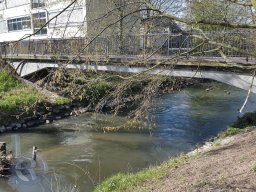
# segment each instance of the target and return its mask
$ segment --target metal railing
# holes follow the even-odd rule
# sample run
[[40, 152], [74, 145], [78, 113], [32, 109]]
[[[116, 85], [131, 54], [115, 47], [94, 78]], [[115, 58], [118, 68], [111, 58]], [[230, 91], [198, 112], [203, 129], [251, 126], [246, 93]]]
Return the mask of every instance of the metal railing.
[[[221, 56], [219, 50], [221, 50], [226, 56], [235, 57], [246, 56], [256, 54], [256, 39], [254, 33], [219, 33], [214, 32], [210, 33], [206, 33], [210, 40], [202, 40], [202, 38], [197, 38], [198, 34], [180, 33], [174, 34], [162, 33], [142, 35], [128, 35], [122, 38], [118, 37], [99, 37], [95, 38], [93, 37], [81, 38], [59, 39], [33, 40], [28, 40], [17, 42], [5, 42], [0, 44], [0, 53], [2, 56], [9, 55], [17, 56], [21, 55], [32, 56], [42, 55], [63, 56], [71, 56], [75, 55], [88, 56], [102, 55], [106, 56], [113, 55], [139, 55], [152, 54], [162, 56], [171, 56], [175, 54], [186, 55], [206, 56], [215, 57]], [[223, 44], [228, 46], [220, 46]]]

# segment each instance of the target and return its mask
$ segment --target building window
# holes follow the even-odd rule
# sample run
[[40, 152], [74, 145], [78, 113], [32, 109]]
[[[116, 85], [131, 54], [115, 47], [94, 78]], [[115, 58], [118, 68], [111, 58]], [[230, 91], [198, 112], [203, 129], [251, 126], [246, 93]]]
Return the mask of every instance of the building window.
[[7, 21], [8, 27], [8, 31], [15, 31], [27, 29], [31, 29], [31, 18], [29, 17], [23, 17], [21, 18], [11, 19]]
[[45, 5], [45, 0], [32, 0], [31, 3], [32, 8], [37, 8], [46, 6]]
[[39, 12], [41, 13], [37, 13], [33, 14], [33, 22], [34, 32], [36, 32], [36, 35], [43, 35], [47, 34], [47, 27], [43, 25], [45, 25], [47, 21], [46, 14], [46, 12]]

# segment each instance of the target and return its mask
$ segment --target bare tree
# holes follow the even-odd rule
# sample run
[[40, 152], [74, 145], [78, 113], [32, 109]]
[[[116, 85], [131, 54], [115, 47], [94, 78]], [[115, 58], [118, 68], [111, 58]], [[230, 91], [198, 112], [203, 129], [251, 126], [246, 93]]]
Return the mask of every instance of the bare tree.
[[[56, 88], [60, 93], [75, 98], [87, 98], [92, 93], [93, 106], [100, 110], [110, 102], [117, 104], [119, 110], [124, 98], [131, 97], [128, 93], [134, 84], [133, 83], [138, 80], [140, 85], [150, 85], [143, 90], [148, 94], [134, 97], [127, 100], [131, 101], [145, 99], [147, 104], [150, 97], [161, 84], [159, 81], [152, 83], [146, 82], [146, 77], [142, 75], [155, 68], [161, 66], [172, 69], [175, 63], [181, 59], [196, 56], [218, 56], [223, 57], [226, 62], [231, 62], [229, 57], [240, 55], [246, 57], [255, 56], [255, 46], [254, 31], [256, 27], [255, 22], [255, 1], [219, 0], [213, 2], [208, 0], [204, 1], [194, 0], [181, 1], [170, 0], [132, 0], [128, 1], [120, 0], [95, 0], [91, 1], [87, 1], [87, 14], [84, 20], [72, 38], [64, 39], [67, 32], [68, 25], [65, 26], [63, 33], [63, 39], [47, 39], [46, 41], [50, 42], [51, 48], [48, 54], [52, 54], [54, 48], [54, 56], [58, 57], [62, 54], [72, 55], [72, 59], [60, 64], [63, 68], [59, 71], [49, 75], [48, 84], [57, 85], [62, 85], [61, 89]], [[147, 60], [158, 55], [169, 56], [165, 61], [153, 65], [144, 65], [149, 68], [141, 74], [132, 75], [108, 74], [107, 77], [105, 75], [97, 74], [94, 79], [87, 79], [86, 75], [81, 71], [77, 71], [71, 75], [66, 73], [65, 65], [82, 58], [89, 58], [81, 61], [85, 63], [90, 63], [90, 59], [103, 55], [108, 58], [112, 55], [131, 55], [138, 60], [125, 65], [140, 63], [147, 63]], [[45, 23], [40, 23], [38, 31], [15, 42], [7, 42], [9, 46], [18, 48], [26, 45], [24, 42], [48, 25], [52, 25], [57, 24], [58, 18], [68, 10], [67, 23], [74, 13], [72, 8], [77, 4], [76, 0], [72, 1], [67, 1], [66, 7], [58, 14]], [[109, 84], [104, 80], [113, 78], [122, 79], [122, 83], [114, 89], [111, 89], [112, 93], [107, 91]], [[104, 86], [103, 93], [94, 93], [93, 90], [95, 84]], [[82, 31], [86, 36], [77, 38], [77, 35]], [[32, 46], [42, 46], [42, 42], [40, 42]], [[167, 62], [172, 63], [172, 65], [166, 65]]]

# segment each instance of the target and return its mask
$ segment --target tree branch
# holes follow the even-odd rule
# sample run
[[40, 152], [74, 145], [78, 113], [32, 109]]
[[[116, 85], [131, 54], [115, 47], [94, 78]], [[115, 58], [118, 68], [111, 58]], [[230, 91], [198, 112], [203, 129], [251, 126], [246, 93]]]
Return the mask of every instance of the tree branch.
[[144, 20], [151, 20], [158, 19], [167, 18], [171, 20], [187, 24], [188, 25], [200, 24], [216, 26], [220, 26], [232, 28], [236, 28], [252, 29], [256, 29], [256, 25], [254, 24], [243, 24], [237, 23], [221, 22], [213, 21], [203, 20], [205, 19], [194, 21], [183, 18], [178, 17], [170, 14], [162, 14], [160, 15], [153, 16], [149, 18]]

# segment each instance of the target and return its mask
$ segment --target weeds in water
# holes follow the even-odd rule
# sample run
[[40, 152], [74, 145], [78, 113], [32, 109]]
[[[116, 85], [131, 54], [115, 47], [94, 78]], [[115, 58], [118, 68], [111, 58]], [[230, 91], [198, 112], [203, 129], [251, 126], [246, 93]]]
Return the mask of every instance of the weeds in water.
[[55, 173], [54, 174], [54, 175], [50, 182], [50, 192], [80, 192], [76, 185], [70, 185], [66, 184], [65, 180], [59, 175]]

